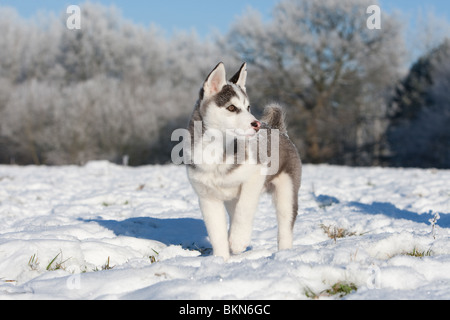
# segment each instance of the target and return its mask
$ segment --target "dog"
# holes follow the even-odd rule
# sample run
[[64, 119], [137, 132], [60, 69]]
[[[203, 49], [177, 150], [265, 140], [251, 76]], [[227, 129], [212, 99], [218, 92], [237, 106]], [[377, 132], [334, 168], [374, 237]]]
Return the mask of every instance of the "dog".
[[[266, 107], [261, 121], [257, 120], [251, 112], [250, 104], [246, 89], [247, 67], [245, 62], [236, 74], [227, 82], [225, 65], [221, 62], [210, 73], [203, 84], [188, 127], [192, 149], [190, 157], [194, 160], [187, 164], [187, 175], [192, 186], [199, 198], [199, 204], [213, 250], [213, 254], [228, 260], [231, 254], [239, 254], [246, 250], [251, 241], [252, 227], [254, 216], [260, 196], [264, 191], [271, 192], [277, 213], [278, 233], [278, 250], [291, 249], [293, 244], [293, 228], [298, 212], [298, 193], [301, 184], [302, 164], [298, 151], [287, 135], [283, 109], [274, 103]], [[227, 211], [229, 215], [230, 226], [228, 231]]]

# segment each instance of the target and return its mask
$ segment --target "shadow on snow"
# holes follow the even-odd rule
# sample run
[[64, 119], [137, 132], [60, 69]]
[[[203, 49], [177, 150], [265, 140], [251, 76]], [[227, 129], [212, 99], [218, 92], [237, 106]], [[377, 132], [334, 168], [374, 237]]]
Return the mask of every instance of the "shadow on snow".
[[[122, 221], [97, 219], [78, 219], [84, 222], [94, 222], [112, 231], [118, 236], [126, 236], [158, 241], [166, 245], [180, 245], [185, 249], [198, 250], [204, 254], [211, 254], [211, 245], [207, 238], [207, 231], [203, 220], [189, 218], [169, 219], [161, 219], [149, 217], [137, 217], [127, 219]], [[429, 212], [420, 214], [411, 211], [399, 209], [391, 203], [385, 202], [375, 202], [368, 204], [352, 201], [347, 204], [358, 209], [363, 213], [373, 215], [382, 214], [393, 219], [404, 219], [419, 223], [431, 224], [429, 220], [434, 217], [434, 212]], [[322, 195], [315, 198], [320, 205], [326, 206], [341, 203], [337, 198], [329, 196]], [[440, 218], [437, 222], [438, 226], [444, 228], [450, 228], [450, 213], [439, 213]]]
[[[435, 212], [430, 211], [428, 212], [419, 214], [411, 211], [399, 209], [393, 204], [386, 202], [374, 202], [371, 204], [365, 204], [360, 202], [352, 201], [347, 203], [349, 206], [357, 208], [361, 213], [375, 215], [382, 214], [390, 218], [399, 219], [404, 219], [419, 223], [431, 224], [429, 220], [434, 218]], [[325, 195], [320, 195], [318, 196], [314, 195], [315, 201], [318, 203], [319, 207], [326, 207], [341, 203], [336, 197]], [[450, 213], [443, 213], [439, 212], [440, 218], [436, 223], [439, 227], [450, 228]]]
[[126, 219], [122, 221], [97, 219], [79, 219], [85, 222], [95, 222], [104, 227], [114, 232], [118, 236], [125, 236], [158, 241], [166, 245], [181, 245], [184, 249], [199, 250], [204, 254], [208, 253], [211, 246], [207, 238], [207, 233], [205, 225], [202, 220], [189, 218], [169, 219], [161, 219], [149, 217], [138, 217]]
[[[435, 212], [430, 211], [426, 213], [419, 214], [411, 211], [399, 209], [392, 204], [387, 202], [374, 202], [371, 204], [366, 204], [358, 202], [349, 202], [349, 205], [360, 209], [362, 213], [370, 214], [374, 215], [378, 214], [382, 214], [388, 217], [396, 219], [404, 219], [419, 223], [431, 224], [429, 220], [434, 218]], [[439, 213], [440, 217], [436, 224], [440, 227], [446, 228], [450, 228], [450, 214]]]

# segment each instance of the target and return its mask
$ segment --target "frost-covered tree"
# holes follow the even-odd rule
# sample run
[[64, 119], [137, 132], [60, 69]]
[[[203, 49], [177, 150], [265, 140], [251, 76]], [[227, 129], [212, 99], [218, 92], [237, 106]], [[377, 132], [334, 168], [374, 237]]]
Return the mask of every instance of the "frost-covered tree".
[[241, 59], [246, 60], [260, 75], [253, 80], [254, 94], [260, 102], [269, 99], [276, 99], [288, 105], [291, 133], [305, 159], [312, 162], [356, 163], [365, 164], [375, 163], [380, 151], [379, 143], [385, 126], [386, 99], [390, 86], [399, 76], [403, 53], [403, 47], [400, 24], [392, 17], [383, 13], [382, 30], [371, 30], [367, 28], [367, 8], [375, 1], [357, 0], [347, 0], [343, 1], [283, 0], [274, 8], [271, 21], [265, 23], [257, 12], [251, 11], [236, 21], [224, 42], [228, 43]]
[[1, 54], [0, 65], [0, 77], [8, 79], [14, 82], [21, 80], [22, 70], [22, 65], [21, 61], [25, 50], [28, 33], [27, 23], [19, 17], [16, 11], [11, 8], [2, 8], [0, 11], [0, 30], [2, 30], [2, 35], [0, 38], [0, 50]]
[[408, 53], [411, 65], [431, 51], [441, 45], [444, 40], [449, 37], [450, 33], [450, 21], [449, 21], [438, 13], [434, 8], [428, 8], [427, 10], [419, 11], [417, 17], [411, 24], [410, 28], [414, 28], [406, 35], [406, 40], [408, 44]]
[[21, 163], [52, 164], [84, 163], [93, 159], [106, 159], [119, 162], [124, 155], [128, 155], [130, 164], [170, 161], [170, 129], [186, 125], [198, 95], [199, 87], [208, 71], [221, 57], [214, 43], [200, 40], [195, 34], [180, 33], [168, 40], [156, 26], [142, 27], [123, 18], [117, 9], [87, 2], [81, 6], [83, 26], [80, 30], [68, 30], [65, 25], [67, 16], [64, 12], [59, 17], [43, 16], [30, 21], [21, 19], [13, 9], [0, 8], [0, 25], [2, 32], [0, 45], [0, 161]]
[[448, 38], [439, 46], [420, 58], [412, 67], [408, 75], [398, 85], [391, 105], [390, 112], [391, 121], [387, 133], [387, 137], [391, 152], [390, 163], [397, 166], [431, 167], [450, 168], [450, 100], [448, 92], [450, 91], [450, 42]]

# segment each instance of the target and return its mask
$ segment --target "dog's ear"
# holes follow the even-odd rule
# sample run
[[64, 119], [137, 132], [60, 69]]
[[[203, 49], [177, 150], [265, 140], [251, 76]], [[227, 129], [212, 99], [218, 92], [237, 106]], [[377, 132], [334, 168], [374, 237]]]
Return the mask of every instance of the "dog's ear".
[[226, 78], [226, 73], [224, 64], [221, 61], [208, 76], [203, 86], [204, 93], [206, 96], [210, 96], [219, 93], [222, 89], [227, 83]]
[[231, 82], [238, 85], [245, 91], [246, 89], [247, 69], [247, 67], [246, 63], [243, 63], [243, 64], [239, 70], [230, 80], [230, 82]]

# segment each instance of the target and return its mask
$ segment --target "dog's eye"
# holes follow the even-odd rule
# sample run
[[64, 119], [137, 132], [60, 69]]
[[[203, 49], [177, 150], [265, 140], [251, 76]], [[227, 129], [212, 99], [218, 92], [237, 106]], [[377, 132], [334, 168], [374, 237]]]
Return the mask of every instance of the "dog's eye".
[[237, 107], [233, 105], [230, 106], [226, 109], [231, 112], [236, 112], [237, 111]]
[[248, 110], [249, 113], [251, 109], [251, 106], [248, 106], [247, 110]]

